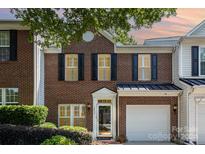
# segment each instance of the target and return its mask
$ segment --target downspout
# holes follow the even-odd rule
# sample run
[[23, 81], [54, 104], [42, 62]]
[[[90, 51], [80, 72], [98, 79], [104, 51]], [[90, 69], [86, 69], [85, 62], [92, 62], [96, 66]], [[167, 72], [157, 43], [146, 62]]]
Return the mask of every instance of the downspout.
[[117, 93], [117, 135], [119, 138], [119, 93]]
[[35, 42], [37, 41], [37, 36], [34, 36], [34, 44], [33, 48], [34, 52], [33, 50], [34, 56], [34, 86], [33, 91], [34, 89], [33, 94], [33, 105], [37, 105], [37, 90], [36, 92], [37, 86], [37, 46]]

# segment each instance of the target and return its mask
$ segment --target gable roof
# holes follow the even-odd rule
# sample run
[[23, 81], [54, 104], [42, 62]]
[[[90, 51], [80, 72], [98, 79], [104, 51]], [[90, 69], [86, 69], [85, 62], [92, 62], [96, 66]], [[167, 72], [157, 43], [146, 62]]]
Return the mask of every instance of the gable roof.
[[199, 34], [201, 30], [202, 32], [202, 30], [205, 31], [205, 20], [204, 20], [196, 26], [185, 35], [185, 36], [189, 37], [192, 36], [196, 36], [201, 35]]
[[143, 45], [162, 45], [167, 46], [165, 45], [170, 46], [175, 46], [179, 40], [180, 40], [181, 36], [174, 36], [170, 37], [166, 37], [158, 38], [147, 39], [145, 40]]

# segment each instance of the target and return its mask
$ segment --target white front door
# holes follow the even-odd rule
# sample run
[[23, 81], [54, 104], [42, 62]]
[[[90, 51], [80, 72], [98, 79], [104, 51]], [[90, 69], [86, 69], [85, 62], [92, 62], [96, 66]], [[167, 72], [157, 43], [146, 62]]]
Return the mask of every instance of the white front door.
[[198, 144], [205, 144], [205, 104], [199, 104], [198, 107]]
[[112, 137], [112, 105], [110, 104], [98, 104], [97, 107], [97, 137]]
[[128, 141], [169, 141], [170, 139], [170, 106], [168, 105], [127, 105], [126, 110], [126, 134]]

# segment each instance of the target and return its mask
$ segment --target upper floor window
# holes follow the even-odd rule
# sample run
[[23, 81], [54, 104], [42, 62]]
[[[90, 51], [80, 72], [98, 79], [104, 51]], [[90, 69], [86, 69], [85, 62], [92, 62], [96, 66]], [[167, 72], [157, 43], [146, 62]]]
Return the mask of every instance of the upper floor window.
[[10, 60], [10, 35], [9, 31], [0, 31], [0, 61], [6, 61]]
[[0, 91], [0, 104], [4, 104], [2, 105], [9, 104], [18, 103], [19, 101], [18, 102], [18, 97], [19, 93], [18, 92], [18, 88], [1, 88]]
[[109, 54], [98, 54], [98, 80], [104, 81], [108, 81], [111, 80], [111, 55]]
[[151, 55], [149, 54], [139, 54], [138, 57], [138, 80], [151, 80]]
[[205, 75], [205, 48], [200, 48], [200, 52], [199, 57], [200, 55], [199, 60], [199, 66], [200, 70], [199, 68], [200, 72], [200, 75]]
[[77, 81], [78, 79], [78, 54], [66, 54], [65, 59], [65, 80], [68, 81]]

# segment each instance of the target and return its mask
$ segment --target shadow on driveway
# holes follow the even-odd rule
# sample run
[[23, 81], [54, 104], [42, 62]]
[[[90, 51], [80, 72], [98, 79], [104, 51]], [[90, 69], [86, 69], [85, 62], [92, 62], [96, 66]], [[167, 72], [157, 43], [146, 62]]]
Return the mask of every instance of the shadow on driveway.
[[154, 141], [156, 142], [152, 141], [154, 142], [146, 141], [137, 141], [133, 142], [127, 142], [122, 145], [177, 145], [175, 143], [169, 142], [158, 142]]

